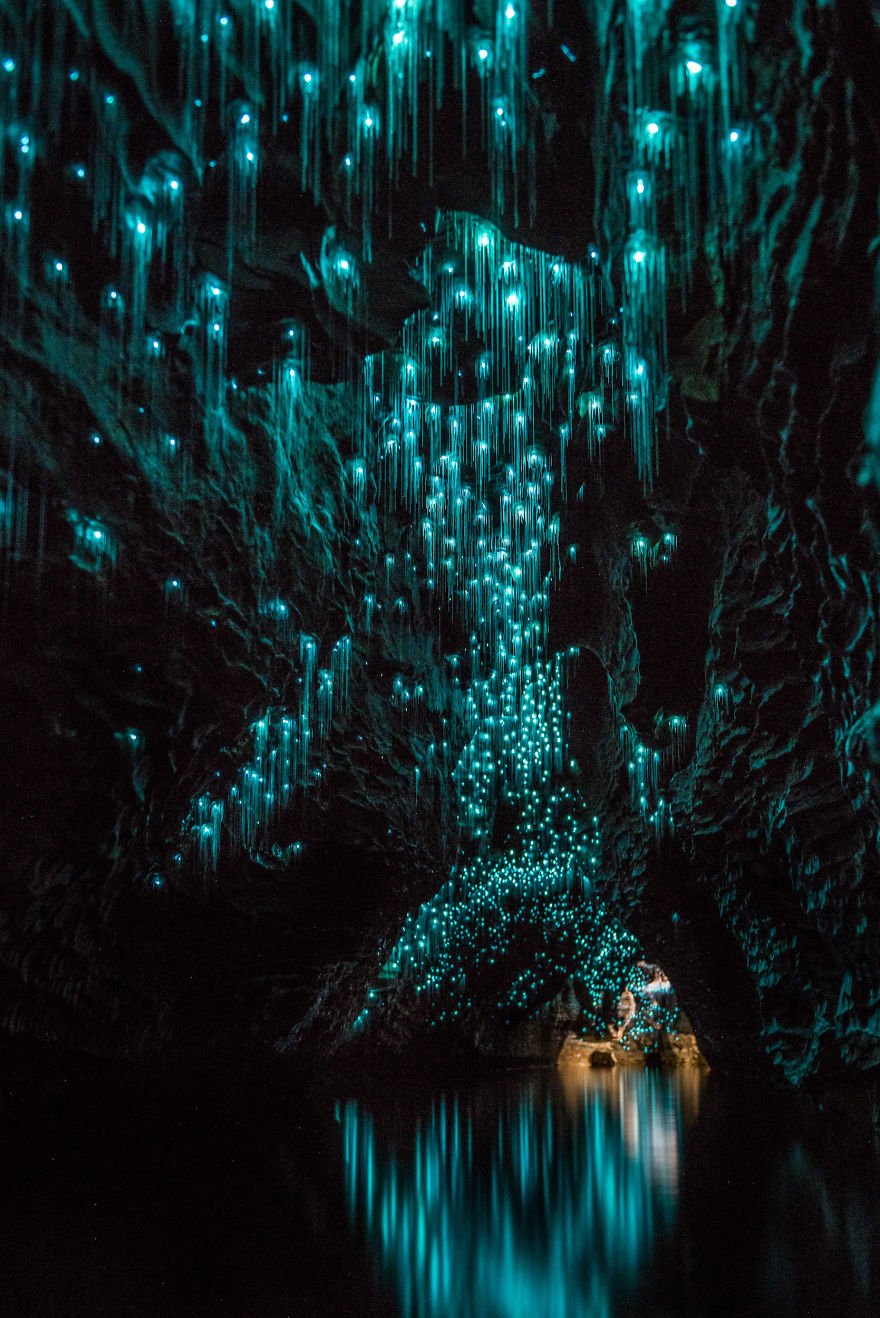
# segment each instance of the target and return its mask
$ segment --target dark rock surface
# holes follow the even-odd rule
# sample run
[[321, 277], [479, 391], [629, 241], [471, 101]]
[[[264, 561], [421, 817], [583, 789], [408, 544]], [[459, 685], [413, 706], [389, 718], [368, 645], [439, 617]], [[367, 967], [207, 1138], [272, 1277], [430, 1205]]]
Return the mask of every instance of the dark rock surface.
[[[345, 382], [364, 354], [396, 346], [405, 319], [429, 301], [413, 272], [438, 208], [484, 214], [518, 242], [580, 260], [595, 240], [608, 252], [608, 298], [622, 297], [612, 257], [625, 237], [624, 200], [612, 180], [625, 90], [608, 51], [620, 38], [621, 4], [532, 6], [529, 59], [546, 74], [531, 83], [536, 212], [496, 213], [485, 152], [472, 140], [462, 161], [460, 102], [448, 95], [431, 168], [378, 181], [371, 254], [350, 316], [321, 267], [328, 239], [361, 247], [363, 216], [348, 204], [335, 141], [321, 144], [322, 192], [301, 186], [298, 124], [261, 138], [261, 194], [253, 243], [227, 260], [227, 183], [201, 164], [167, 6], [56, 3], [0, 6], [5, 47], [31, 52], [12, 135], [35, 138], [28, 233], [35, 264], [52, 252], [73, 271], [72, 291], [22, 276], [14, 234], [15, 178], [6, 181], [0, 366], [2, 567], [0, 909], [1, 1028], [7, 1033], [120, 1056], [247, 1056], [335, 1047], [407, 912], [433, 894], [468, 850], [458, 833], [451, 773], [422, 772], [434, 745], [453, 766], [465, 737], [458, 687], [444, 656], [469, 644], [458, 620], [432, 603], [405, 559], [406, 517], [374, 496], [361, 508], [349, 475], [360, 421]], [[880, 34], [867, 3], [779, 0], [750, 7], [751, 132], [760, 145], [735, 259], [722, 263], [717, 230], [704, 235], [684, 313], [670, 288], [668, 405], [660, 415], [660, 475], [645, 494], [621, 431], [591, 464], [582, 443], [571, 460], [560, 542], [577, 546], [550, 609], [552, 648], [581, 647], [568, 690], [572, 762], [562, 777], [603, 822], [603, 894], [671, 977], [712, 1065], [761, 1065], [765, 1050], [792, 1082], [880, 1066], [880, 810], [875, 773], [880, 750], [877, 656], [880, 376], [875, 377]], [[137, 196], [171, 174], [186, 184], [187, 289], [218, 269], [230, 291], [225, 373], [238, 384], [220, 433], [192, 425], [192, 412], [210, 396], [210, 362], [169, 271], [154, 263], [144, 295], [144, 330], [161, 348], [161, 374], [124, 374], [102, 289], [127, 277], [110, 210], [96, 222], [73, 166], [100, 172], [110, 162]], [[191, 863], [181, 827], [193, 800], [228, 788], [249, 755], [255, 720], [296, 700], [301, 634], [317, 638], [320, 669], [341, 637], [352, 636], [350, 690], [313, 768], [256, 846], [222, 856], [215, 871]], [[687, 717], [687, 741], [666, 790], [676, 830], [657, 842], [633, 819], [620, 719], [652, 750], [666, 744], [669, 715]], [[275, 391], [296, 414], [296, 445], [280, 451], [268, 392], [282, 339], [294, 322], [309, 333], [309, 372], [322, 394]], [[657, 542], [674, 531], [677, 555], [642, 581], [630, 549], [635, 529]], [[400, 546], [370, 625], [362, 625], [377, 550]], [[389, 697], [396, 676], [425, 689], [420, 719], [397, 717]], [[671, 31], [701, 27], [714, 5], [669, 4]], [[317, 44], [321, 5], [296, 4], [309, 43]], [[146, 412], [166, 447], [144, 438]], [[488, 25], [475, 3], [468, 32]]]

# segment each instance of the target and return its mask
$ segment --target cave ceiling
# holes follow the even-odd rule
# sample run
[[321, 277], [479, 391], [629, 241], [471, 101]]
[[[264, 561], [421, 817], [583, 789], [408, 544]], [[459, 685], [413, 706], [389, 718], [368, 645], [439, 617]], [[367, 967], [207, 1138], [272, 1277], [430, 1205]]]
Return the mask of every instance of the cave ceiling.
[[[552, 974], [534, 977], [537, 999], [590, 947], [583, 904], [664, 964], [714, 1055], [760, 1050], [793, 1080], [880, 1064], [877, 597], [878, 385], [875, 389], [879, 38], [870, 4], [804, 0], [510, 0], [127, 0], [0, 2], [0, 378], [3, 721], [0, 967], [5, 1034], [124, 1055], [292, 1053], [349, 1038], [400, 935], [495, 858], [552, 877], [549, 906], [526, 884], [506, 981], [487, 987], [485, 1004], [515, 1001], [538, 939], [556, 936]], [[479, 876], [480, 901], [507, 888]]]

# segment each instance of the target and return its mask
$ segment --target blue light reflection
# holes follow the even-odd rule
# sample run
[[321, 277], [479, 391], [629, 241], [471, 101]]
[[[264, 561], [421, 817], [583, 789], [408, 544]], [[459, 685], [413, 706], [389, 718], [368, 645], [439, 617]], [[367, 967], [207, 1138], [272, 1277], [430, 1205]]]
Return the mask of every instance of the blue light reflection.
[[346, 1165], [346, 1197], [354, 1226], [365, 1238], [381, 1271], [397, 1292], [403, 1318], [609, 1318], [622, 1297], [636, 1290], [659, 1243], [669, 1234], [675, 1222], [684, 1129], [696, 1118], [702, 1080], [698, 1073], [667, 1075], [643, 1071], [576, 1072], [559, 1075], [532, 1074], [513, 1084], [509, 1078], [441, 1095], [419, 1110], [389, 1112], [352, 1099], [338, 1106]]

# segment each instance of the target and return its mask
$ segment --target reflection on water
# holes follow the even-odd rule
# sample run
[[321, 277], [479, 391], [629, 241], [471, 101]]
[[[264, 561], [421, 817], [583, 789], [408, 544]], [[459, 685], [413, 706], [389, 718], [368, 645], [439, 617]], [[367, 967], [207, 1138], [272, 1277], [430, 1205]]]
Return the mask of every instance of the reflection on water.
[[[845, 1183], [834, 1185], [801, 1142], [795, 1141], [786, 1153], [774, 1175], [768, 1196], [765, 1256], [762, 1271], [762, 1294], [767, 1310], [782, 1318], [798, 1318], [825, 1303], [824, 1313], [840, 1312], [849, 1315], [880, 1312], [880, 1299], [872, 1282], [872, 1253], [877, 1254], [878, 1216], [875, 1198], [866, 1203], [859, 1187]], [[827, 1294], [828, 1282], [833, 1277], [834, 1294]]]
[[353, 1222], [364, 1235], [396, 1291], [404, 1318], [521, 1318], [610, 1318], [620, 1297], [634, 1289], [655, 1249], [675, 1222], [684, 1127], [697, 1118], [701, 1073], [605, 1072], [577, 1070], [557, 1077], [539, 1074], [487, 1084], [475, 1090], [439, 1096], [408, 1123], [370, 1104], [351, 1100], [336, 1108], [343, 1134], [347, 1199]]
[[508, 1074], [435, 1092], [392, 1079], [373, 1097], [335, 1104], [329, 1093], [230, 1087], [219, 1097], [215, 1083], [136, 1079], [103, 1067], [39, 1085], [0, 1087], [0, 1278], [0, 1314], [26, 1318], [474, 1318], [872, 1318], [880, 1314], [880, 1224], [877, 1150], [867, 1134], [825, 1121], [783, 1092], [709, 1077], [628, 1071]]

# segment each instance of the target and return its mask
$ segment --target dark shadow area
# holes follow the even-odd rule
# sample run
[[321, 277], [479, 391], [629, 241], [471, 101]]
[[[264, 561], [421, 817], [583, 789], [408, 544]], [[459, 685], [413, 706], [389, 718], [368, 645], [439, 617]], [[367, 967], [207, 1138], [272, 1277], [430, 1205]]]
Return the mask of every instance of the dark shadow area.
[[676, 988], [683, 1008], [692, 1022], [702, 1049], [711, 1066], [722, 1071], [770, 1078], [771, 1070], [761, 1037], [762, 1021], [759, 1001], [738, 944], [723, 923], [711, 894], [698, 880], [686, 855], [674, 841], [667, 841], [652, 858], [649, 875], [641, 900], [631, 913], [630, 924], [652, 958], [660, 962]]
[[401, 1075], [355, 1095], [350, 1081], [293, 1091], [283, 1078], [231, 1084], [223, 1073], [146, 1078], [138, 1071], [78, 1061], [64, 1065], [32, 1052], [4, 1059], [17, 1096], [5, 1088], [2, 1114], [4, 1311], [19, 1318], [82, 1318], [86, 1315], [232, 1315], [236, 1318], [359, 1318], [521, 1316], [753, 1315], [757, 1318], [860, 1318], [876, 1312], [880, 1258], [875, 1153], [810, 1114], [792, 1097], [689, 1075], [652, 1072], [523, 1072], [427, 1087]]

